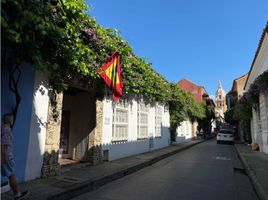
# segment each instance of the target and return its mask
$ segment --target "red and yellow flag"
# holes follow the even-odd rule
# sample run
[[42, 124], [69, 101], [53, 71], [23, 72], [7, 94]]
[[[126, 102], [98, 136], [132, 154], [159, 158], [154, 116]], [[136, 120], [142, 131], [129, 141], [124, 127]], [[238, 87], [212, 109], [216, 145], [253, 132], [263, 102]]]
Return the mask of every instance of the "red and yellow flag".
[[120, 57], [119, 53], [114, 53], [110, 59], [100, 68], [99, 67], [98, 71], [100, 74], [100, 75], [104, 80], [106, 84], [111, 90], [113, 94], [114, 100], [117, 101], [122, 97], [123, 82], [122, 82], [120, 70]]

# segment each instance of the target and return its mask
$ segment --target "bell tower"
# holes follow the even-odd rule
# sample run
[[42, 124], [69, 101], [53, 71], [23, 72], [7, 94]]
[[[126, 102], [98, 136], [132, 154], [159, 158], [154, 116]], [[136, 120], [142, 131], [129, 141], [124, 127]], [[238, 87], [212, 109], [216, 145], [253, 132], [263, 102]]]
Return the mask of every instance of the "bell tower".
[[217, 118], [224, 118], [224, 114], [227, 109], [226, 100], [226, 94], [222, 87], [221, 82], [222, 81], [219, 81], [219, 85], [215, 96], [215, 114]]

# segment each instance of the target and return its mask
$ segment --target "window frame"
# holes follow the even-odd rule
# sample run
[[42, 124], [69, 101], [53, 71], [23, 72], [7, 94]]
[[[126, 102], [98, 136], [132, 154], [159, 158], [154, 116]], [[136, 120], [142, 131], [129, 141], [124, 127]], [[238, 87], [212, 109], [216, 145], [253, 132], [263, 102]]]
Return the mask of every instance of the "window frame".
[[[116, 103], [114, 104], [113, 111], [112, 129], [112, 143], [120, 142], [128, 140], [129, 130], [128, 131], [129, 125], [129, 105], [126, 99], [121, 99]], [[115, 121], [119, 119], [118, 116], [118, 111], [125, 112], [126, 118], [124, 122], [117, 121]], [[126, 128], [125, 129], [126, 132], [122, 134], [123, 133], [117, 133], [116, 131], [119, 126]]]
[[[162, 136], [162, 125], [163, 119], [162, 106], [158, 105], [156, 105], [155, 110], [155, 138], [161, 138]], [[158, 134], [158, 130], [160, 130], [160, 134]]]
[[[149, 104], [144, 102], [145, 101], [138, 101], [137, 116], [137, 138], [138, 140], [147, 139], [149, 134]], [[146, 115], [146, 122], [148, 123], [142, 123], [142, 119], [141, 115]], [[145, 128], [143, 127], [147, 128], [146, 134], [141, 134], [141, 128]]]

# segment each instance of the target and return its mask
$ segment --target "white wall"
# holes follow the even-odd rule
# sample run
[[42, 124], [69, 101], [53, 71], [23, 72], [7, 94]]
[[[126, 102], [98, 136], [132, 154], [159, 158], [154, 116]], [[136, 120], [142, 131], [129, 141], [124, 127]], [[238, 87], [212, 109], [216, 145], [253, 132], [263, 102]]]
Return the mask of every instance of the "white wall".
[[[252, 142], [254, 143], [258, 143], [260, 146], [260, 151], [262, 151], [266, 153], [268, 153], [268, 105], [267, 107], [268, 101], [267, 99], [268, 97], [261, 94], [259, 100], [259, 111], [256, 112], [254, 109], [252, 109], [253, 113], [251, 124], [251, 128]], [[267, 70], [268, 70], [268, 34], [266, 33], [263, 40], [259, 51], [251, 71], [249, 75], [247, 83], [245, 87], [246, 91], [248, 91], [250, 87], [250, 85], [254, 82], [257, 77]]]
[[259, 111], [258, 111], [253, 108], [252, 109], [252, 126], [253, 124], [252, 131], [252, 142], [254, 143], [258, 143], [262, 149], [262, 136], [261, 129], [259, 127], [260, 120], [259, 119], [259, 115], [260, 115]]
[[[129, 156], [146, 152], [156, 149], [164, 147], [169, 145], [170, 140], [169, 123], [169, 111], [167, 107], [165, 110], [162, 104], [162, 134], [161, 138], [155, 138], [155, 104], [150, 104], [148, 115], [148, 138], [140, 140], [137, 139], [137, 112], [138, 104], [135, 99], [129, 102], [128, 109], [128, 140], [123, 142], [112, 142], [112, 133], [113, 111], [113, 101], [110, 95], [104, 98], [104, 118], [102, 142], [102, 147], [103, 151], [109, 151], [109, 161]], [[153, 143], [152, 149], [150, 147], [149, 142]], [[148, 139], [152, 136], [153, 140]]]
[[194, 131], [195, 136], [196, 136], [197, 124], [197, 122], [194, 122], [194, 130], [191, 129], [193, 128], [190, 119], [186, 119], [188, 120], [183, 121], [180, 126], [177, 127], [176, 132], [177, 133], [176, 142], [180, 143], [183, 142], [188, 141], [186, 140], [191, 140], [192, 138], [192, 131]]
[[48, 93], [48, 79], [43, 73], [36, 71], [35, 81], [34, 86], [34, 93], [32, 111], [31, 123], [29, 141], [28, 150], [28, 154], [26, 163], [25, 174], [25, 181], [37, 178], [41, 176], [41, 170], [43, 162], [43, 157], [45, 150], [46, 128], [48, 109], [48, 104], [49, 100]]
[[260, 116], [262, 133], [262, 147], [261, 151], [268, 153], [268, 96], [260, 95]]
[[154, 145], [155, 145], [153, 149], [157, 149], [160, 148], [167, 146], [170, 144], [170, 120], [169, 107], [167, 106], [161, 105], [163, 106], [162, 113], [163, 118], [162, 119], [162, 135], [161, 139], [155, 141]]
[[213, 133], [215, 131], [216, 127], [216, 120], [212, 120], [211, 123], [211, 132]]

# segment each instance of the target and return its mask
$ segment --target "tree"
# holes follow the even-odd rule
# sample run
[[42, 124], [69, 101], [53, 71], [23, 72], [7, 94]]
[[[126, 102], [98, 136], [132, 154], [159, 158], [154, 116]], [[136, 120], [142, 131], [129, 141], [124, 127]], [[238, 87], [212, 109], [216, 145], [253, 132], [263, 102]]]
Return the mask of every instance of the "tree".
[[37, 69], [45, 72], [49, 75], [51, 83], [56, 89], [63, 89], [67, 86], [64, 83], [64, 75], [67, 76], [75, 72], [84, 75], [97, 76], [97, 72], [91, 63], [93, 63], [95, 57], [93, 52], [88, 45], [84, 45], [84, 33], [85, 25], [83, 22], [88, 19], [86, 12], [87, 8], [86, 4], [81, 0], [74, 1], [68, 0], [64, 1], [58, 1], [54, 0], [50, 1], [24, 0], [7, 0], [2, 2], [1, 13], [2, 42], [1, 61], [2, 66], [8, 68], [9, 74], [9, 88], [15, 94], [16, 104], [12, 112], [13, 112], [15, 120], [20, 105], [21, 97], [18, 87], [22, 73], [20, 67], [23, 62], [27, 62], [33, 64]]
[[225, 122], [229, 123], [231, 125], [236, 125], [237, 123], [237, 121], [234, 116], [235, 112], [235, 107], [233, 107], [229, 109], [224, 113]]
[[244, 132], [244, 139], [250, 143], [251, 143], [251, 127], [250, 127], [252, 115], [252, 108], [249, 100], [248, 99], [248, 93], [244, 93], [244, 94], [241, 98], [237, 103], [234, 110], [234, 119], [238, 121], [239, 121], [240, 124], [242, 129]]
[[200, 130], [201, 128], [203, 129], [205, 133], [210, 134], [211, 134], [211, 122], [215, 117], [214, 107], [213, 104], [209, 104], [205, 105], [205, 117], [201, 118], [198, 119], [198, 123]]
[[[51, 4], [42, 4], [38, 1], [31, 0], [27, 1], [17, 0], [8, 0], [3, 2], [2, 1], [1, 14], [1, 22], [2, 33], [1, 38], [2, 42], [1, 61], [2, 66], [8, 68], [9, 74], [9, 88], [15, 94], [16, 104], [13, 110], [14, 120], [15, 121], [17, 112], [21, 101], [21, 96], [18, 87], [21, 75], [20, 65], [24, 62], [29, 62], [34, 64], [39, 67], [42, 67], [42, 64], [45, 64], [45, 59], [47, 59], [54, 54], [53, 47], [57, 45], [57, 40], [52, 39], [60, 36], [60, 30], [51, 22], [53, 14], [53, 10]], [[52, 51], [48, 51], [48, 49], [52, 49]]]
[[176, 130], [180, 123], [185, 120], [187, 116], [186, 103], [186, 99], [182, 90], [181, 91], [177, 85], [178, 84], [172, 83], [170, 85], [171, 95], [169, 103], [170, 117], [170, 122], [171, 140], [174, 141], [175, 141], [176, 134]]
[[170, 86], [170, 94], [171, 96], [169, 101], [170, 113], [170, 121], [171, 141], [175, 141], [177, 127], [185, 120], [190, 117], [191, 121], [204, 119], [206, 116], [206, 111], [205, 104], [202, 102], [196, 102], [193, 95], [190, 93], [186, 91], [181, 90], [176, 83], [171, 83]]

